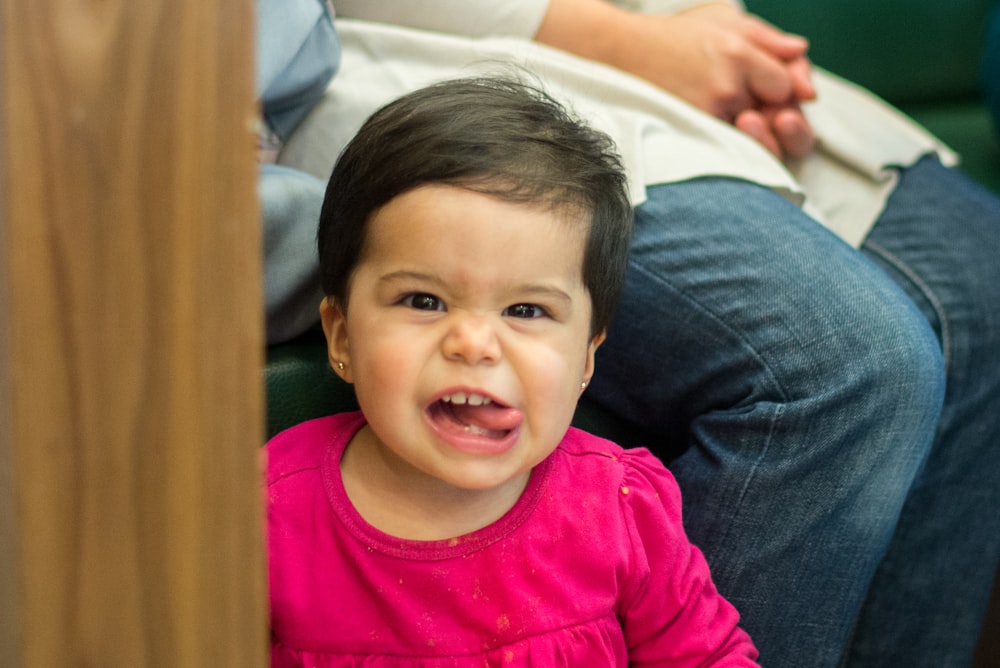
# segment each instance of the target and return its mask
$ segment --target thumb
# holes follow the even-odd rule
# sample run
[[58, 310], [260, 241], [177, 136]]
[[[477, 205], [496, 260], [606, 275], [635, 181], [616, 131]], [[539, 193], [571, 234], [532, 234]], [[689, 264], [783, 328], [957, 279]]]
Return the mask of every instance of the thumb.
[[797, 101], [804, 101], [816, 99], [816, 90], [812, 82], [812, 66], [809, 60], [803, 56], [792, 60], [787, 63], [788, 72], [791, 78], [794, 96]]
[[747, 87], [754, 98], [765, 105], [778, 105], [788, 102], [795, 92], [793, 79], [786, 65], [780, 61], [761, 51], [754, 51], [748, 61], [746, 76]]

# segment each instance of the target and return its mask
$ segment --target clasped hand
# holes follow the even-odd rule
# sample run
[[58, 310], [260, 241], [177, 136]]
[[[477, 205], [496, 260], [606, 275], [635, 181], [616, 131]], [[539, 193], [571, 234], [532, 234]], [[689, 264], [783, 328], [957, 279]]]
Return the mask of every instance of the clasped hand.
[[714, 3], [698, 6], [674, 15], [651, 16], [636, 14], [599, 0], [552, 0], [536, 38], [540, 41], [613, 66], [647, 80], [747, 133], [779, 158], [802, 158], [813, 149], [816, 136], [800, 108], [801, 103], [815, 98], [806, 39], [785, 32], [727, 3]]
[[670, 62], [675, 66], [661, 69], [658, 84], [717, 117], [730, 121], [739, 129], [753, 137], [778, 157], [801, 158], [812, 150], [815, 139], [812, 129], [801, 111], [800, 103], [814, 99], [816, 94], [811, 81], [811, 63], [807, 57], [808, 43], [804, 38], [783, 32], [760, 19], [727, 5], [713, 4], [701, 6], [671, 17], [658, 17], [679, 52]]

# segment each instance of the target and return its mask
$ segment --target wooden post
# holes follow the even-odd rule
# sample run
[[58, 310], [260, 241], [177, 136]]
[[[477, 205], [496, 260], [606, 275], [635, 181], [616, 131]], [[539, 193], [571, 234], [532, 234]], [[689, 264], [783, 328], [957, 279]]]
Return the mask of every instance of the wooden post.
[[254, 136], [252, 0], [2, 0], [0, 12], [0, 662], [12, 668], [67, 666], [137, 667], [264, 666], [267, 645], [259, 451], [263, 434], [261, 269]]

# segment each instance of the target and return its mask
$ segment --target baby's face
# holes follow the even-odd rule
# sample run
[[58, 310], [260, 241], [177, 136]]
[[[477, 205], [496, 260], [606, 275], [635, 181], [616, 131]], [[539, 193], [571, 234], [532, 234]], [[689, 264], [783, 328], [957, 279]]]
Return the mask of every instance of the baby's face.
[[523, 484], [527, 473], [556, 447], [570, 423], [583, 383], [592, 375], [595, 350], [604, 336], [591, 337], [591, 300], [581, 277], [587, 221], [571, 218], [582, 214], [509, 202], [458, 187], [429, 184], [399, 196], [372, 215], [362, 256], [351, 280], [346, 318], [329, 307], [323, 313], [333, 358], [343, 361], [373, 433], [387, 451], [416, 476], [428, 475], [462, 489], [485, 490]]

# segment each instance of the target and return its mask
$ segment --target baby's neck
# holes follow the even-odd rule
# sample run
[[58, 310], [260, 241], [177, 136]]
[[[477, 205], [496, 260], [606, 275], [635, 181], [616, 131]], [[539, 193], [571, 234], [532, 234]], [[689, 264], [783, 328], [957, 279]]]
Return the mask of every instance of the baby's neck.
[[382, 532], [401, 539], [423, 541], [444, 540], [471, 533], [497, 521], [514, 506], [524, 489], [530, 476], [530, 471], [500, 487], [486, 490], [470, 490], [457, 487], [425, 474], [414, 475], [413, 469], [399, 470], [406, 465], [379, 446], [368, 426], [356, 434], [348, 446], [341, 461], [341, 474], [348, 498], [365, 521]]

